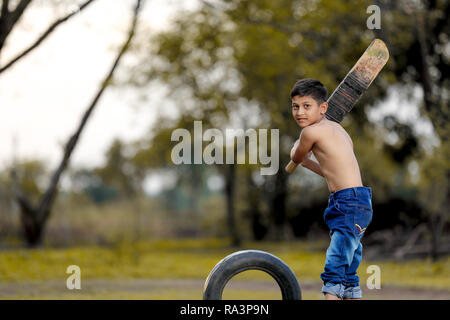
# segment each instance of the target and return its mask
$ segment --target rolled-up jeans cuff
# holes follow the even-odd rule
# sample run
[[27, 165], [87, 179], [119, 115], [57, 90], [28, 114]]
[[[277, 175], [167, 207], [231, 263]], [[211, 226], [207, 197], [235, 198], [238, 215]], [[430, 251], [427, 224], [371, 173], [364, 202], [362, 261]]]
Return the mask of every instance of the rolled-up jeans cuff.
[[359, 286], [354, 286], [356, 287], [347, 287], [345, 288], [343, 298], [348, 298], [352, 299], [362, 298], [362, 292]]
[[329, 283], [325, 283], [322, 288], [322, 293], [328, 293], [336, 296], [342, 299], [344, 296], [345, 288], [343, 284], [337, 284]]

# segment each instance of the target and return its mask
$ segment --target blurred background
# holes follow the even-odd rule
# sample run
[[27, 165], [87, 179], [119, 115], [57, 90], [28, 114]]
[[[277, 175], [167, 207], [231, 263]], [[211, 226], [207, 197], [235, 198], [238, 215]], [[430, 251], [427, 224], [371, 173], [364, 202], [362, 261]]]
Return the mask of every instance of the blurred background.
[[[283, 0], [279, 1], [209, 0], [120, 0], [1, 0], [0, 27], [0, 298], [48, 298], [201, 299], [204, 279], [218, 261], [231, 252], [247, 248], [267, 250], [283, 259], [297, 274], [306, 299], [321, 299], [320, 279], [329, 238], [323, 215], [330, 194], [323, 178], [301, 167], [289, 176], [283, 169], [289, 160], [289, 152], [300, 131], [291, 114], [289, 92], [296, 80], [309, 77], [322, 81], [330, 95], [374, 38], [383, 39], [390, 52], [389, 62], [342, 123], [352, 138], [364, 185], [372, 188], [374, 216], [363, 240], [365, 261], [359, 269], [363, 290], [370, 299], [450, 299], [449, 183], [450, 179], [449, 110], [450, 53], [449, 1], [335, 1]], [[279, 129], [280, 170], [274, 175], [261, 175], [259, 164], [174, 165], [170, 154], [177, 141], [171, 141], [172, 131], [181, 127], [193, 133], [194, 121], [202, 121], [203, 128]], [[250, 271], [233, 278], [223, 298], [279, 299], [282, 295], [271, 277], [258, 271]], [[82, 273], [82, 290], [69, 291], [65, 286], [67, 266], [79, 265]], [[366, 267], [374, 264], [381, 267], [381, 290], [365, 290]], [[379, 23], [379, 28], [370, 29], [368, 20]], [[380, 10], [367, 10], [373, 4]]]

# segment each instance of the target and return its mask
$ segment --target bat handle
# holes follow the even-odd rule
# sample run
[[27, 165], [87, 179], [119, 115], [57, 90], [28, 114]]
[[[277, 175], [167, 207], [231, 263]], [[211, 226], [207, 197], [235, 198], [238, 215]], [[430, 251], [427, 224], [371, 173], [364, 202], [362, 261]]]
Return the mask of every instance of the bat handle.
[[285, 168], [286, 172], [291, 173], [296, 169], [299, 164], [296, 163], [291, 160]]

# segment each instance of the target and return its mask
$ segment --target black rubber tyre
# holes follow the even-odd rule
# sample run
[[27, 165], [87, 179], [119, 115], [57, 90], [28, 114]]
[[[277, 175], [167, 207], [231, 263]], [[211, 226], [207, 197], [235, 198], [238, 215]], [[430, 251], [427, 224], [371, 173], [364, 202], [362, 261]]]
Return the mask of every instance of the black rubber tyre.
[[271, 275], [277, 282], [281, 290], [283, 300], [301, 300], [301, 290], [299, 284], [295, 275], [286, 263], [277, 257], [269, 253], [258, 250], [242, 250], [229, 255], [216, 264], [208, 276], [204, 284], [203, 295], [203, 300], [221, 300], [223, 291], [226, 284], [232, 277], [241, 272], [254, 269], [263, 271]]

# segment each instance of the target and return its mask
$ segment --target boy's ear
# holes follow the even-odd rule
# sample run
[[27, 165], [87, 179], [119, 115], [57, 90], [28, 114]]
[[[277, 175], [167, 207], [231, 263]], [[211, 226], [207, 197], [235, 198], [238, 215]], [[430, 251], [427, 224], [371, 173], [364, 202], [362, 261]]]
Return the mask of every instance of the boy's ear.
[[319, 107], [320, 111], [321, 116], [322, 115], [326, 113], [328, 107], [328, 103], [326, 102], [322, 102], [324, 103], [321, 103]]

